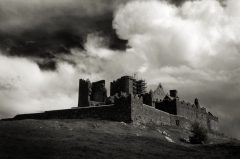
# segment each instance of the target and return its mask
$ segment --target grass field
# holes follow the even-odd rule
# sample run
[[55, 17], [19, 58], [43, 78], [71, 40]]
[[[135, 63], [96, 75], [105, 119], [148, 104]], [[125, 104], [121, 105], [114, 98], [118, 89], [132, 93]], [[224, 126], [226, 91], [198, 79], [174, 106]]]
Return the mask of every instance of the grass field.
[[[18, 121], [0, 121], [0, 159], [10, 158], [25, 159], [41, 158], [44, 159], [67, 159], [84, 158], [88, 159], [97, 158], [101, 159], [106, 158], [116, 159], [117, 158], [127, 158], [131, 159], [138, 158], [145, 158], [149, 159], [154, 158], [163, 159], [192, 158], [196, 159], [204, 158], [202, 159], [214, 158], [218, 159], [225, 158], [240, 158], [240, 143], [226, 138], [210, 136], [210, 144], [204, 145], [191, 145], [186, 143], [180, 142], [180, 138], [187, 138], [189, 132], [177, 128], [167, 127], [154, 128], [149, 126], [135, 125], [116, 122], [89, 120], [22, 120]], [[170, 142], [166, 138], [170, 139], [174, 142]]]

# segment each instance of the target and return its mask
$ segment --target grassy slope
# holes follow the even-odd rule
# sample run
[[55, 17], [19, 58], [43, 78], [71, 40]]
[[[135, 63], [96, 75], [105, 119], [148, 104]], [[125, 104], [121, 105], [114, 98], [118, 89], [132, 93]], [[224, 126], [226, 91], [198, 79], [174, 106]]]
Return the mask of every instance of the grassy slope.
[[[236, 142], [227, 142], [227, 139], [214, 138], [210, 139], [215, 142], [225, 142], [223, 143], [200, 146], [193, 146], [179, 142], [179, 138], [185, 137], [190, 133], [175, 128], [167, 127], [163, 127], [156, 129], [148, 127], [129, 125], [123, 123], [103, 121], [85, 120], [23, 120], [21, 121], [0, 121], [0, 158], [19, 158], [17, 159], [25, 158], [47, 158], [51, 159], [60, 158], [129, 158], [133, 159], [134, 158], [166, 158], [170, 159], [175, 158], [228, 158], [240, 158], [240, 144]], [[165, 131], [176, 143], [171, 143], [166, 140], [163, 131]]]

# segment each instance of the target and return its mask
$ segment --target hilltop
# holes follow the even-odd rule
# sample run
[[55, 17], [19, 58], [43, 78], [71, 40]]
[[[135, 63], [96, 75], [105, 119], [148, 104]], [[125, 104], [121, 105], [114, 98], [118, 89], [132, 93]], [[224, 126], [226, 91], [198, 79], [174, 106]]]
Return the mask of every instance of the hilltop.
[[190, 133], [189, 131], [176, 127], [164, 126], [157, 127], [150, 125], [145, 126], [141, 125], [127, 124], [123, 122], [102, 121], [89, 119], [79, 120], [29, 120], [7, 121], [0, 121], [0, 153], [1, 159], [8, 158], [25, 158], [47, 158], [51, 159], [56, 158], [66, 158], [70, 159], [79, 158], [131, 158], [164, 158], [168, 157], [168, 159], [179, 158], [240, 158], [240, 142], [222, 136], [210, 135], [210, 144], [204, 145], [191, 145], [187, 143], [181, 142], [181, 140], [186, 139]]

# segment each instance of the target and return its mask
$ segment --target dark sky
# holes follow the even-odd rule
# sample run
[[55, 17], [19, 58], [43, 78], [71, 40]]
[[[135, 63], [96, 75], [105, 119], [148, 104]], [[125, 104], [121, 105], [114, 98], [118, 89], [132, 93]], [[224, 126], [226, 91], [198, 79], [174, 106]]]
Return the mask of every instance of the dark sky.
[[59, 54], [70, 54], [70, 49], [75, 48], [84, 49], [83, 46], [86, 40], [86, 36], [90, 33], [98, 33], [107, 38], [108, 42], [107, 46], [111, 49], [117, 49], [124, 50], [127, 42], [119, 39], [112, 28], [113, 11], [120, 3], [124, 3], [124, 1], [101, 0], [94, 1], [79, 0], [81, 1], [73, 0], [67, 1], [61, 0], [57, 2], [53, 2], [44, 0], [22, 1], [12, 0], [10, 1], [4, 0], [0, 2], [1, 7], [0, 10], [0, 22], [1, 20], [0, 29], [0, 47], [5, 54], [13, 56], [33, 57], [47, 59], [45, 62], [37, 61], [39, 65], [43, 69], [55, 69], [56, 56]]
[[239, 62], [240, 56], [239, 52], [240, 48], [240, 2], [236, 0], [219, 1], [215, 0], [189, 1], [169, 1], [169, 4], [164, 1], [150, 0], [135, 1], [121, 0], [60, 0], [56, 1], [46, 0], [0, 0], [0, 7], [0, 118], [10, 117], [20, 113], [36, 112], [53, 109], [69, 108], [77, 105], [78, 78], [88, 78], [94, 80], [105, 79], [109, 82], [123, 75], [137, 73], [139, 78], [143, 78], [147, 80], [149, 88], [153, 89], [161, 82], [166, 89], [178, 89], [181, 98], [192, 102], [196, 96], [200, 99], [200, 103], [220, 118], [222, 131], [239, 138], [240, 127], [239, 123], [240, 83], [240, 66]]
[[[0, 47], [5, 54], [13, 56], [35, 57], [47, 59], [49, 63], [45, 63], [38, 62], [43, 69], [54, 69], [53, 64], [56, 54], [70, 54], [70, 48], [77, 48], [84, 49], [84, 44], [86, 40], [86, 36], [90, 33], [96, 32], [107, 39], [107, 45], [109, 49], [125, 50], [127, 41], [119, 39], [112, 27], [113, 14], [117, 7], [127, 2], [129, 0], [98, 0], [94, 1], [80, 0], [81, 1], [74, 0], [66, 1], [62, 0], [53, 2], [49, 0], [35, 0], [31, 1], [15, 0], [2, 0], [0, 3], [1, 4], [0, 13], [1, 13], [0, 20], [1, 21], [0, 28]], [[179, 1], [171, 0], [177, 5], [181, 4], [183, 0], [177, 0]]]

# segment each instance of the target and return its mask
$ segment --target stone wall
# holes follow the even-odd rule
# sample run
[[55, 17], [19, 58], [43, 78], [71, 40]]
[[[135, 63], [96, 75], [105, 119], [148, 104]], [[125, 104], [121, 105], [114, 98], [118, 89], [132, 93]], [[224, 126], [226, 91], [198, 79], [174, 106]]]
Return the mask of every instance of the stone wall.
[[208, 129], [214, 132], [218, 132], [219, 130], [219, 125], [218, 121], [213, 120], [209, 119], [208, 122]]
[[170, 115], [170, 125], [175, 126], [176, 126], [186, 129], [190, 130], [191, 126], [191, 121], [183, 117], [182, 117], [175, 115]]
[[152, 122], [158, 125], [170, 125], [170, 114], [156, 109], [152, 107], [146, 105], [142, 105], [142, 111], [141, 115], [143, 119], [143, 121], [147, 123]]
[[214, 132], [218, 132], [219, 130], [219, 123], [218, 118], [214, 116], [209, 112], [208, 113], [208, 117], [207, 115], [208, 119], [208, 129]]
[[208, 128], [208, 121], [206, 109], [200, 108], [199, 110], [198, 108], [196, 121], [202, 125], [203, 127]]
[[153, 107], [143, 104], [142, 99], [143, 98], [136, 97], [132, 97], [131, 102], [132, 112], [131, 114], [133, 123], [134, 122], [140, 122], [144, 124], [153, 123], [157, 125], [166, 125], [177, 126], [186, 129], [190, 129], [191, 125], [191, 121], [183, 117], [175, 115], [170, 114], [166, 112], [156, 109]]
[[219, 131], [219, 125], [218, 118], [214, 116], [210, 113], [207, 113], [206, 108], [201, 107], [194, 104], [187, 103], [183, 101], [178, 101], [176, 102], [177, 108], [177, 115], [183, 117], [184, 117], [192, 122], [197, 122], [201, 124], [201, 126], [202, 126], [210, 131], [215, 132]]
[[177, 115], [180, 116], [184, 117], [192, 121], [195, 121], [197, 117], [197, 107], [196, 109], [195, 105], [188, 103], [184, 101], [177, 100], [175, 101], [176, 103]]
[[131, 122], [131, 111], [130, 106], [127, 98], [124, 100], [118, 101], [116, 105], [111, 105], [91, 107], [87, 107], [71, 109], [55, 110], [51, 111], [47, 111], [43, 113], [27, 114], [18, 115], [13, 118], [17, 120], [24, 119], [76, 119], [91, 118], [104, 120], [121, 121], [127, 122]]
[[176, 100], [168, 101], [171, 102], [167, 105], [170, 107], [175, 105], [175, 108], [177, 104], [177, 111], [182, 115], [178, 115], [170, 114], [164, 111], [157, 109], [154, 108], [154, 107], [143, 104], [143, 99], [136, 96], [132, 96], [131, 99], [131, 118], [133, 122], [140, 122], [145, 124], [149, 123], [153, 123], [159, 125], [166, 125], [177, 126], [186, 129], [190, 130], [193, 122], [199, 122], [202, 126], [211, 131], [218, 131], [218, 119], [213, 116], [209, 116], [211, 117], [210, 119], [207, 112], [206, 114], [206, 109], [202, 108], [198, 108], [194, 105], [192, 105], [189, 103], [183, 102]]
[[198, 107], [195, 105], [187, 102], [176, 100], [177, 114], [179, 116], [184, 117], [192, 122], [197, 122], [201, 124], [204, 127], [208, 129], [209, 128], [208, 123], [208, 115], [205, 108], [202, 108]]
[[[121, 121], [129, 123], [131, 122], [138, 123], [148, 124], [148, 123], [152, 124], [153, 123], [157, 125], [166, 125], [177, 126], [186, 129], [190, 129], [193, 122], [197, 120], [199, 122], [210, 130], [214, 131], [218, 131], [218, 119], [211, 115], [206, 115], [205, 110], [199, 108], [198, 111], [195, 115], [198, 114], [198, 118], [194, 118], [194, 114], [195, 113], [189, 112], [191, 113], [182, 115], [188, 115], [189, 119], [184, 116], [174, 115], [154, 108], [154, 107], [143, 104], [143, 98], [136, 96], [130, 95], [128, 96], [121, 96], [115, 99], [115, 104], [109, 105], [94, 106], [84, 107], [78, 107], [73, 109], [69, 109], [49, 111], [42, 113], [29, 114], [17, 115], [14, 119], [63, 119], [74, 119], [91, 118], [104, 120]], [[181, 103], [178, 108], [180, 112], [186, 109]]]
[[159, 125], [170, 125], [170, 114], [167, 113], [156, 109], [153, 107], [143, 104], [143, 101], [141, 97], [140, 98], [136, 96], [134, 98], [132, 95], [131, 101], [131, 105], [132, 111], [131, 115], [133, 123], [134, 122], [140, 122], [145, 124], [149, 123], [153, 123]]

